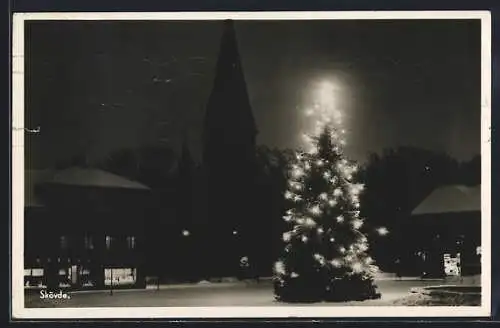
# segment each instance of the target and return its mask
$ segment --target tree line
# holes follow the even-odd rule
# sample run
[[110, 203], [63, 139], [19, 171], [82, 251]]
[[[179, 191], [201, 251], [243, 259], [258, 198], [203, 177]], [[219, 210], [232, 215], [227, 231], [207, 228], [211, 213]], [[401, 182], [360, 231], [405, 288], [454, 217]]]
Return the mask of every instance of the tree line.
[[[187, 278], [186, 272], [195, 272], [197, 258], [203, 257], [200, 242], [188, 243], [185, 231], [195, 230], [198, 223], [202, 221], [204, 212], [203, 166], [187, 156], [182, 157], [169, 147], [145, 147], [135, 150], [126, 149], [118, 150], [96, 165], [99, 168], [145, 184], [152, 189], [153, 202], [149, 212], [149, 218], [145, 224], [149, 226], [148, 233], [150, 271], [168, 271], [168, 275]], [[371, 252], [378, 265], [389, 270], [394, 259], [399, 256], [398, 252], [405, 248], [404, 221], [418, 204], [438, 186], [456, 184], [474, 186], [481, 182], [481, 159], [479, 155], [467, 161], [459, 161], [444, 153], [412, 147], [398, 147], [371, 154], [366, 162], [360, 165], [357, 179], [366, 185], [360, 199], [362, 217], [366, 218], [366, 224], [373, 227], [384, 226], [390, 231], [389, 237], [382, 241], [374, 240]], [[279, 251], [285, 206], [284, 193], [287, 187], [289, 168], [295, 157], [293, 149], [279, 149], [261, 145], [256, 149], [256, 180], [254, 198], [256, 213], [252, 225], [258, 227], [259, 235], [255, 237], [255, 247], [246, 254], [262, 274], [270, 274], [272, 265]], [[83, 158], [77, 158], [58, 166], [89, 166]], [[178, 246], [182, 243], [186, 251], [180, 252]], [[189, 223], [185, 214], [189, 212]], [[195, 275], [192, 279], [201, 278]]]

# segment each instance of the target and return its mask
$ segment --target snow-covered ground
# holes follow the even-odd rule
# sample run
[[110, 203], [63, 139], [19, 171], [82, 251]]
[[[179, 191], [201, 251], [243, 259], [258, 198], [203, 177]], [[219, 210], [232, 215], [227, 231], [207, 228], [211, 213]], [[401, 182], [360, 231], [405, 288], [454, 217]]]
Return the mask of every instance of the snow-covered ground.
[[[158, 291], [154, 286], [141, 290], [115, 290], [112, 294], [108, 291], [96, 291], [74, 292], [70, 293], [71, 299], [41, 299], [39, 294], [32, 291], [25, 292], [25, 301], [26, 307], [131, 307], [150, 307], [229, 306], [286, 306], [288, 305], [274, 301], [272, 283], [269, 279], [257, 283], [253, 281], [247, 282], [230, 282], [195, 284], [177, 285], [162, 285]], [[323, 303], [303, 304], [310, 306], [376, 306], [391, 305], [395, 301], [408, 295], [412, 288], [446, 284], [452, 285], [461, 284], [470, 284], [470, 281], [460, 281], [451, 279], [438, 281], [407, 278], [400, 280], [385, 278], [377, 280], [377, 284], [382, 295], [382, 299], [359, 302]]]

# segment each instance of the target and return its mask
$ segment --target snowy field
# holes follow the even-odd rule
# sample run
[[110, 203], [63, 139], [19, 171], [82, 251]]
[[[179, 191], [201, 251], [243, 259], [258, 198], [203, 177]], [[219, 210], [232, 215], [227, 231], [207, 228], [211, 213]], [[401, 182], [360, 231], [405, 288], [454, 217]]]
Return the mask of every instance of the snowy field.
[[[252, 282], [218, 283], [183, 285], [164, 285], [158, 290], [153, 286], [143, 290], [115, 290], [112, 294], [108, 291], [95, 291], [71, 292], [68, 299], [41, 299], [39, 293], [31, 291], [25, 293], [25, 306], [29, 308], [81, 307], [183, 307], [236, 306], [286, 306], [288, 305], [274, 301], [272, 283], [271, 281], [263, 281], [259, 283]], [[411, 288], [440, 285], [457, 285], [457, 281], [420, 280], [408, 278], [401, 280], [386, 279], [377, 281], [378, 289], [382, 295], [382, 299], [357, 302], [294, 304], [292, 305], [329, 306], [385, 306], [394, 304], [396, 301], [409, 295]]]

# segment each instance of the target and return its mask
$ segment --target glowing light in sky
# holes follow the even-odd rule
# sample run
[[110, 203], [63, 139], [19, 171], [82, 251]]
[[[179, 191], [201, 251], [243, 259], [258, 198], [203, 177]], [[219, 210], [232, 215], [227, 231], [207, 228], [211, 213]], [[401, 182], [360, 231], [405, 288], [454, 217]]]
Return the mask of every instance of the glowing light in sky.
[[333, 96], [338, 89], [339, 89], [337, 85], [337, 84], [332, 81], [328, 80], [323, 80], [323, 81], [319, 83], [318, 90], [318, 96], [320, 103], [320, 105], [334, 105], [333, 102], [335, 100]]
[[[345, 145], [344, 137], [346, 132], [344, 127], [342, 126], [344, 114], [342, 111], [341, 106], [345, 89], [342, 83], [334, 77], [330, 77], [328, 78], [324, 78], [312, 84], [309, 94], [309, 99], [306, 108], [304, 109], [304, 113], [308, 120], [314, 124], [308, 132], [303, 135], [303, 140], [306, 145], [311, 145], [310, 135], [317, 135], [321, 133], [325, 125], [332, 125], [337, 129], [339, 133], [333, 132], [335, 133], [335, 137], [341, 145]], [[314, 151], [314, 147], [312, 147], [310, 151]]]
[[333, 119], [339, 126], [342, 122], [342, 114], [338, 107], [339, 103], [339, 99], [341, 95], [341, 89], [338, 81], [334, 81], [333, 79], [325, 79], [320, 82], [316, 87], [315, 94], [315, 98], [314, 96], [316, 102], [315, 107], [320, 112], [321, 118], [322, 123], [331, 123]]

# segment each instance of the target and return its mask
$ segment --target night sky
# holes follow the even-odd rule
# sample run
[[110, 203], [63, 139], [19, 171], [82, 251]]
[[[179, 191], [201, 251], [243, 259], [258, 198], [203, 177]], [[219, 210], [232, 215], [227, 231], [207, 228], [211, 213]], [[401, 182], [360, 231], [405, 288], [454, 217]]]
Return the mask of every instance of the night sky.
[[[371, 152], [380, 152], [383, 148], [410, 145], [446, 152], [460, 160], [467, 160], [480, 152], [480, 21], [434, 21], [412, 20], [408, 21], [236, 21], [236, 32], [250, 99], [259, 132], [257, 142], [273, 147], [300, 147], [302, 133], [309, 128], [302, 111], [310, 104], [315, 85], [322, 80], [336, 81], [341, 87], [339, 100], [347, 131], [347, 155], [363, 162]], [[211, 89], [222, 29], [221, 21], [171, 22], [73, 22], [30, 22], [26, 29], [26, 127], [41, 126], [41, 134], [26, 136], [26, 148], [29, 154], [28, 168], [45, 168], [84, 152], [92, 160], [100, 160], [112, 150], [164, 144], [177, 148], [186, 130], [193, 153], [199, 155], [204, 111]]]

